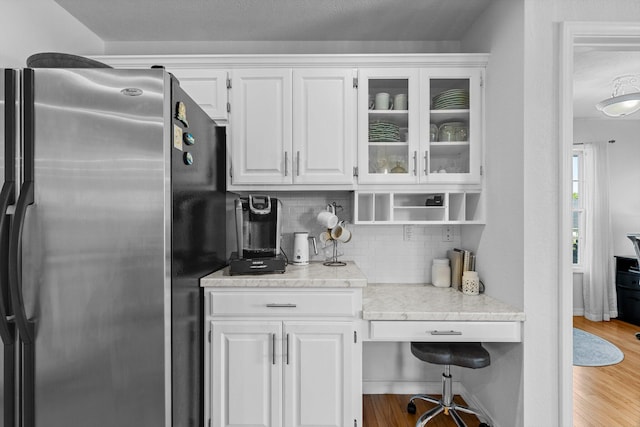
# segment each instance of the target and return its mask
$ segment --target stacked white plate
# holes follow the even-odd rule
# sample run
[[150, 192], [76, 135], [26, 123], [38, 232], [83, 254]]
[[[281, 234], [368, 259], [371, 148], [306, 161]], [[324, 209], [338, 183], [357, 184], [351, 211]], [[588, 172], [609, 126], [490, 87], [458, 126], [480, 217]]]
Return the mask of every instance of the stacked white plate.
[[398, 125], [393, 123], [381, 121], [377, 121], [369, 123], [369, 142], [400, 142], [400, 129]]
[[469, 91], [464, 89], [449, 89], [437, 95], [432, 98], [432, 109], [469, 109]]

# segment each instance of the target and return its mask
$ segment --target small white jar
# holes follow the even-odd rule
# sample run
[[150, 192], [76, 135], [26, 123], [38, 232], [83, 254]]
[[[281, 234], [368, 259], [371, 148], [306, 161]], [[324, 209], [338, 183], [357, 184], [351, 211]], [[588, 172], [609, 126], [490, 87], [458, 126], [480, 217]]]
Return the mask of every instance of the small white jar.
[[449, 259], [433, 259], [432, 270], [432, 284], [437, 287], [450, 287], [451, 281], [451, 270], [449, 264]]

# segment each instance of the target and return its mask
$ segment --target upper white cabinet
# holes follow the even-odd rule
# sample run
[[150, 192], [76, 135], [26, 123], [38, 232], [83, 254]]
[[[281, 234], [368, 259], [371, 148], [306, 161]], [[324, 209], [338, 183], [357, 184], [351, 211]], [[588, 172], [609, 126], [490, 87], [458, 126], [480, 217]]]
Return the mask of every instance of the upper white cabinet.
[[231, 160], [230, 170], [231, 184], [284, 184], [292, 182], [291, 160], [292, 152], [292, 116], [291, 89], [292, 74], [291, 69], [279, 69], [238, 69], [231, 72], [230, 102], [231, 106], [228, 134], [230, 138]]
[[219, 121], [227, 121], [227, 70], [204, 68], [189, 69], [177, 68], [167, 68], [179, 81], [182, 88], [212, 119]]
[[482, 130], [482, 68], [419, 68], [403, 68], [361, 69], [359, 74], [358, 147], [359, 183], [368, 184], [477, 184], [481, 182]]
[[482, 70], [478, 68], [438, 68], [420, 70], [420, 80], [421, 98], [420, 107], [421, 127], [421, 182], [434, 183], [481, 183], [481, 163], [483, 134], [482, 125]]
[[418, 183], [419, 166], [417, 157], [420, 145], [419, 132], [420, 128], [419, 105], [419, 70], [415, 68], [386, 68], [382, 69], [359, 69], [358, 118], [358, 167], [359, 183]]
[[354, 180], [354, 173], [356, 145], [356, 91], [354, 87], [355, 70], [351, 69], [293, 69], [293, 112], [294, 182], [302, 184], [352, 184]]
[[217, 65], [201, 57], [196, 58], [188, 55], [112, 55], [108, 56], [98, 56], [94, 58], [115, 68], [150, 68], [154, 66], [162, 66], [179, 80], [181, 88], [213, 119], [219, 124], [225, 124], [227, 119], [227, 84], [228, 70], [224, 64]]
[[356, 107], [354, 82], [355, 72], [351, 69], [330, 68], [326, 69], [308, 68], [301, 69], [279, 68], [260, 69], [234, 69], [231, 74], [230, 102], [231, 106], [229, 136], [231, 143], [231, 162], [230, 169], [231, 187], [240, 185], [289, 184], [353, 184], [354, 178], [356, 129], [355, 124]]

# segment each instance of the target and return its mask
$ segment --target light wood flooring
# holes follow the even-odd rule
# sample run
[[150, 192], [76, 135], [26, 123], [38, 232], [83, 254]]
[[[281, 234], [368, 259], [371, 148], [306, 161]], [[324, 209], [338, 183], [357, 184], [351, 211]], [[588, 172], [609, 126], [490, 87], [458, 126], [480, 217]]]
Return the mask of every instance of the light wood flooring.
[[607, 340], [616, 345], [624, 354], [624, 359], [620, 364], [600, 367], [573, 367], [573, 411], [574, 427], [640, 427], [640, 341], [635, 337], [635, 333], [640, 331], [640, 327], [614, 319], [608, 322], [592, 322], [581, 316], [577, 316], [572, 319], [574, 327], [584, 330]]
[[[407, 411], [407, 405], [411, 395], [385, 394], [379, 394], [375, 395], [363, 395], [363, 427], [415, 427], [416, 422], [420, 415], [436, 405], [420, 400], [416, 401], [417, 414], [409, 414]], [[441, 413], [428, 423], [428, 427], [447, 427], [456, 425], [451, 417]], [[469, 427], [476, 427], [480, 422], [478, 418], [473, 415], [457, 412]], [[464, 400], [457, 394], [454, 398], [454, 402], [461, 404], [465, 404]], [[434, 395], [434, 397], [439, 397], [439, 395]]]
[[[622, 362], [615, 365], [600, 367], [573, 367], [573, 411], [574, 427], [640, 427], [640, 340], [636, 339], [635, 333], [640, 331], [640, 327], [614, 319], [608, 322], [592, 322], [581, 316], [577, 316], [573, 318], [574, 326], [608, 340], [620, 348], [625, 356]], [[363, 395], [363, 427], [414, 427], [418, 416], [434, 405], [424, 402], [418, 402], [416, 415], [408, 414], [406, 410], [409, 395]], [[447, 427], [456, 425], [450, 417], [441, 414], [429, 423], [429, 427]], [[477, 426], [480, 420], [464, 413], [463, 418], [469, 426]], [[462, 403], [461, 397], [456, 396], [456, 401]]]

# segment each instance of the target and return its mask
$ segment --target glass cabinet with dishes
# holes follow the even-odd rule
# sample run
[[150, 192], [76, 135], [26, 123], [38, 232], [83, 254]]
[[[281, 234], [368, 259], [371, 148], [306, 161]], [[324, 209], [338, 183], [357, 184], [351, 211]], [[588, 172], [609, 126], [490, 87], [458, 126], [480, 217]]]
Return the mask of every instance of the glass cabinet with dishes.
[[481, 176], [482, 112], [482, 96], [481, 92], [482, 78], [481, 70], [477, 68], [441, 68], [437, 69], [421, 69], [420, 81], [421, 160], [421, 182], [436, 183], [480, 183]]
[[419, 68], [402, 68], [404, 69], [387, 68], [383, 69], [360, 69], [358, 81], [358, 183], [417, 183], [419, 171], [418, 159], [419, 135]]

